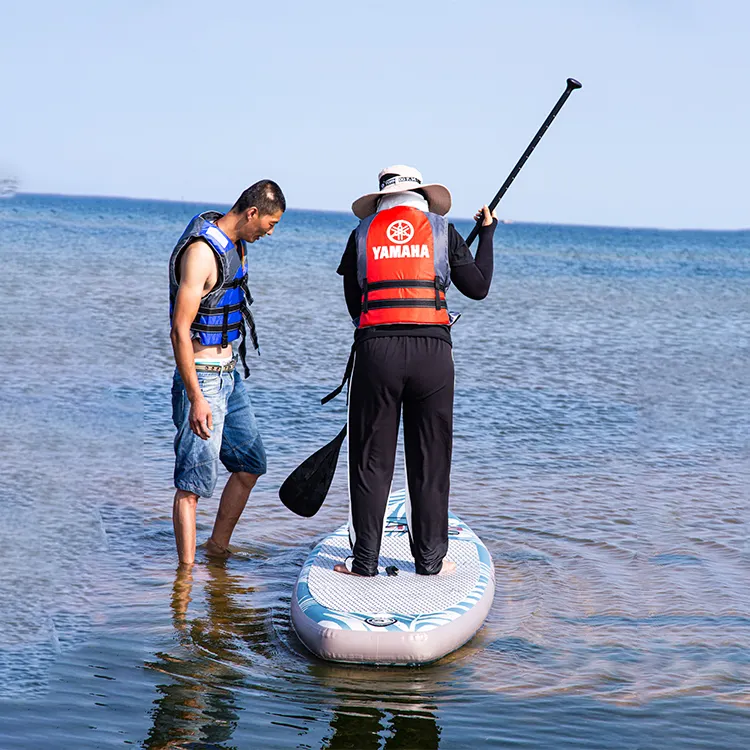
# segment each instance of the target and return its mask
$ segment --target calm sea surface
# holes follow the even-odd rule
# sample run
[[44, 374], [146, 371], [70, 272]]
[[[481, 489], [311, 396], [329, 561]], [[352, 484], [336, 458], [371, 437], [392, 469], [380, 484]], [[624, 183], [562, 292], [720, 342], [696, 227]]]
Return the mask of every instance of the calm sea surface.
[[[294, 580], [312, 544], [347, 518], [344, 466], [318, 516], [307, 520], [291, 515], [277, 500], [278, 486], [299, 461], [334, 436], [344, 421], [344, 398], [321, 408], [318, 399], [340, 381], [352, 333], [335, 268], [355, 219], [343, 214], [289, 211], [273, 237], [251, 246], [250, 274], [263, 356], [254, 360], [249, 385], [269, 456], [270, 470], [256, 488], [234, 538], [237, 554], [224, 564], [208, 563], [201, 553], [192, 575], [177, 575], [171, 521], [173, 452], [169, 393], [173, 364], [168, 336], [166, 264], [172, 245], [191, 216], [208, 205], [23, 195], [0, 201], [0, 309], [4, 370], [0, 392], [0, 749], [73, 748], [402, 748], [750, 748], [750, 232], [681, 232], [511, 224], [498, 227], [494, 285], [487, 301], [474, 303], [453, 291], [450, 306], [465, 313], [453, 331], [457, 378], [452, 507], [481, 535], [496, 561], [497, 595], [486, 626], [467, 646], [435, 665], [416, 669], [351, 668], [318, 661], [304, 650], [290, 627], [289, 604]], [[209, 535], [217, 499], [200, 503], [199, 542]]]

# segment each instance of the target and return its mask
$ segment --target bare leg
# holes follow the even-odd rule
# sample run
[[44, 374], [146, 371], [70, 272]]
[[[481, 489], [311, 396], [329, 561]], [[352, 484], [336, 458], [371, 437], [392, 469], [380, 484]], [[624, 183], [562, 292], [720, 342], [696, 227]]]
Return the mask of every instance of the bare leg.
[[182, 490], [177, 490], [173, 504], [173, 523], [179, 562], [188, 565], [193, 564], [195, 556], [196, 540], [196, 510], [198, 499], [198, 495]]
[[206, 545], [207, 554], [215, 556], [225, 556], [229, 553], [227, 548], [234, 529], [244, 509], [251, 491], [257, 482], [259, 475], [242, 472], [238, 472], [231, 475], [223, 491], [212, 533]]

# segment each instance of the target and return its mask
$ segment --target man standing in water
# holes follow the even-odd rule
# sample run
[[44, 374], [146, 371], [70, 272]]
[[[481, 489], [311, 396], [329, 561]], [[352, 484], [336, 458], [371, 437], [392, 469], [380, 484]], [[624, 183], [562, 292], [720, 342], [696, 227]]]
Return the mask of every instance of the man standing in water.
[[449, 574], [455, 569], [455, 563], [445, 559], [448, 548], [448, 508], [452, 446], [454, 375], [450, 328], [457, 316], [448, 313], [445, 292], [451, 281], [465, 296], [482, 300], [489, 292], [493, 271], [493, 235], [498, 221], [485, 205], [474, 218], [483, 218], [476, 259], [451, 223], [444, 218], [451, 205], [451, 194], [442, 184], [424, 184], [420, 173], [414, 168], [398, 164], [379, 173], [379, 190], [355, 200], [351, 208], [361, 222], [351, 235], [337, 272], [343, 276], [347, 307], [356, 327], [354, 364], [350, 382], [348, 433], [349, 446], [350, 538], [354, 558], [334, 567], [337, 572], [368, 576], [376, 576], [387, 501], [393, 473], [400, 417], [403, 410], [407, 486], [406, 509], [410, 543], [417, 575]]
[[247, 391], [237, 369], [238, 359], [231, 342], [238, 342], [238, 354], [246, 378], [250, 374], [245, 360], [247, 334], [257, 350], [258, 346], [250, 306], [253, 302], [247, 284], [247, 244], [272, 234], [287, 206], [280, 187], [271, 180], [261, 180], [244, 191], [227, 215], [208, 210], [192, 219], [174, 248], [169, 263], [171, 337], [176, 363], [172, 392], [173, 421], [177, 430], [175, 441], [176, 459], [174, 477], [176, 491], [173, 508], [173, 523], [180, 564], [193, 564], [196, 545], [196, 508], [199, 497], [211, 497], [218, 479], [219, 461], [232, 474], [223, 490], [213, 530], [206, 546], [207, 555], [226, 556], [231, 535], [244, 509], [252, 488], [266, 469], [266, 456]]

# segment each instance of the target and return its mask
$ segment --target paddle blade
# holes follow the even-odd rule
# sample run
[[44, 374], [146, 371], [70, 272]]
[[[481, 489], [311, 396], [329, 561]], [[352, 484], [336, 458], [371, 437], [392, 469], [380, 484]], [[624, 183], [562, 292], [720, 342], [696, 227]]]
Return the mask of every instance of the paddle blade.
[[337, 436], [330, 442], [317, 451], [300, 464], [287, 478], [279, 489], [279, 496], [283, 504], [290, 510], [296, 514], [304, 517], [312, 517], [317, 513], [326, 497], [336, 470], [340, 450], [348, 428], [344, 426]]

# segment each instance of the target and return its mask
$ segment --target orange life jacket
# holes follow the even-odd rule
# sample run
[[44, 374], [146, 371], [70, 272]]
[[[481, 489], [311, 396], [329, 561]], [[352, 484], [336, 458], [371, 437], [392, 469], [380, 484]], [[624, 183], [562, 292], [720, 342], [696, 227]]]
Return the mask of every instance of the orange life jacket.
[[377, 213], [362, 221], [355, 231], [357, 254], [358, 279], [362, 290], [362, 309], [358, 327], [389, 324], [449, 325], [445, 291], [450, 283], [448, 255], [448, 222], [444, 217], [407, 206], [397, 206]]

